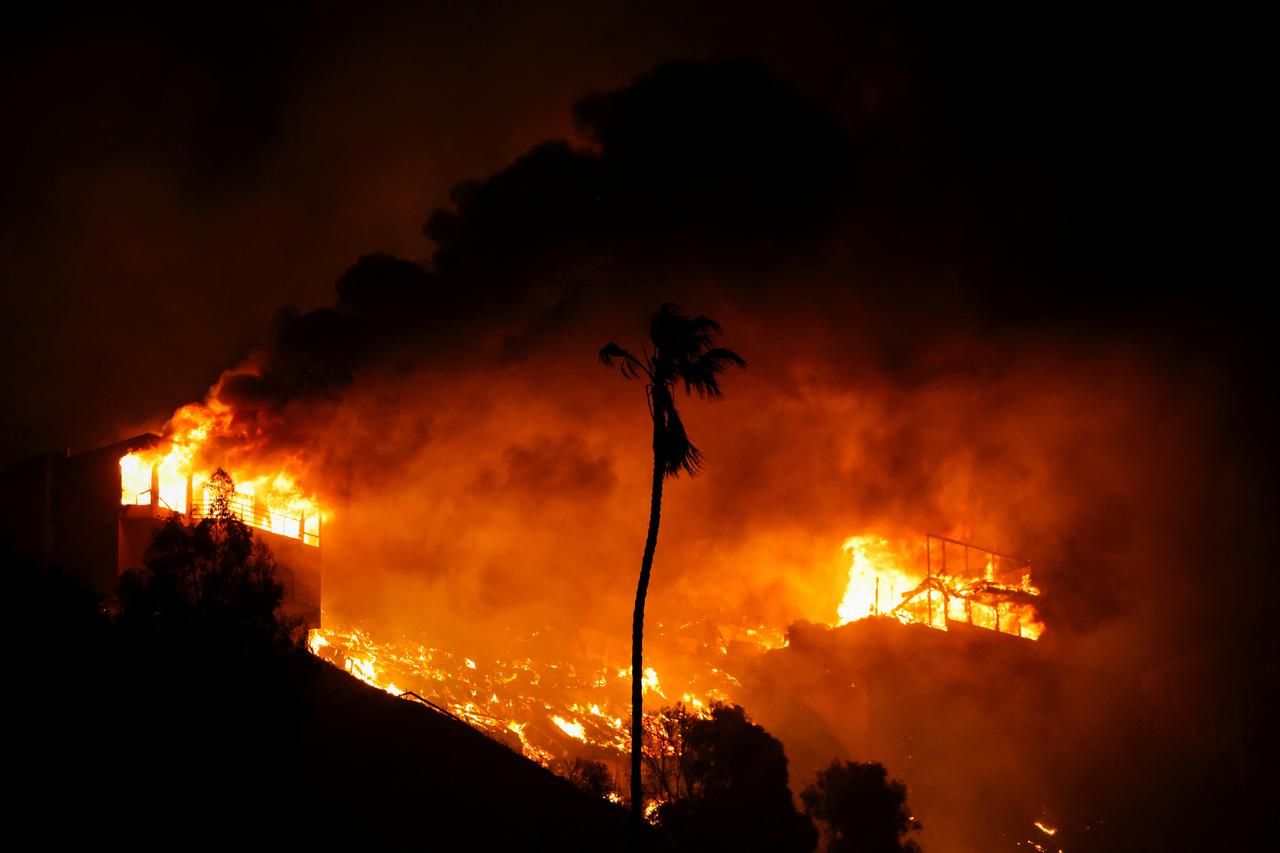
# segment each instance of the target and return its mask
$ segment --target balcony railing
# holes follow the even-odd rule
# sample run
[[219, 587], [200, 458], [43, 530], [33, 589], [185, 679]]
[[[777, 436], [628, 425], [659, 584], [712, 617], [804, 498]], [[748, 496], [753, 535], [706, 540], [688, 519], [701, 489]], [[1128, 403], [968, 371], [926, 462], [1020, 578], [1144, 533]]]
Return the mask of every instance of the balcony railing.
[[[304, 544], [319, 547], [320, 542], [318, 519], [290, 514], [270, 509], [248, 496], [235, 493], [228, 498], [228, 509], [231, 515], [250, 527], [299, 540]], [[212, 502], [193, 501], [188, 516], [193, 522], [212, 515]], [[308, 524], [313, 523], [315, 528], [308, 530]]]

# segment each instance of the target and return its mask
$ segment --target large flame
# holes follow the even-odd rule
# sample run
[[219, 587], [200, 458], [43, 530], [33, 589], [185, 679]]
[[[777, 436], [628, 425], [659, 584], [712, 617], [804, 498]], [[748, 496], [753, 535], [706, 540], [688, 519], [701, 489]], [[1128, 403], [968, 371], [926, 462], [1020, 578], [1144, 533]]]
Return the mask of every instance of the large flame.
[[[1033, 602], [1040, 592], [1031, 582], [1029, 568], [1022, 562], [948, 538], [929, 536], [918, 542], [893, 541], [876, 535], [858, 535], [845, 540], [844, 549], [851, 557], [848, 585], [838, 609], [839, 625], [873, 616], [885, 616], [942, 630], [959, 623], [1034, 640], [1039, 638], [1044, 629]], [[964, 561], [961, 569], [948, 568], [946, 560], [947, 549], [958, 550]], [[975, 553], [982, 558], [975, 563], [969, 558]], [[1014, 566], [997, 566], [1012, 560]]]
[[837, 611], [841, 624], [891, 611], [900, 602], [902, 594], [918, 586], [924, 575], [904, 568], [904, 556], [900, 547], [895, 547], [887, 538], [871, 535], [861, 535], [848, 538], [842, 547], [851, 557], [848, 585]]
[[[192, 404], [179, 409], [166, 427], [163, 437], [149, 448], [132, 451], [120, 459], [122, 505], [144, 505], [197, 518], [209, 512], [217, 490], [209, 483], [215, 469], [223, 466], [234, 482], [234, 492], [227, 503], [231, 512], [247, 525], [318, 546], [322, 513], [316, 498], [299, 487], [295, 474], [286, 468], [263, 468], [245, 460], [253, 456], [244, 452], [243, 436], [235, 435], [232, 412], [215, 401], [207, 404]], [[214, 439], [235, 438], [240, 449], [237, 465], [213, 458], [209, 448]]]

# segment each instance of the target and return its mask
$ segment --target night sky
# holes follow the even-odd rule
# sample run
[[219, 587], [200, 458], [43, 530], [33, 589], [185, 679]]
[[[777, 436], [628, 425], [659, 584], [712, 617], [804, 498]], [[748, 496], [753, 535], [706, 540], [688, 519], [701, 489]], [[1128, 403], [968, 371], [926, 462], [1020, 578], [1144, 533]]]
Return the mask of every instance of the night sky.
[[[1229, 133], [1233, 91], [1224, 88], [1213, 28], [1198, 21], [1063, 6], [1032, 13], [1019, 6], [963, 13], [916, 4], [792, 4], [770, 10], [743, 4], [612, 4], [594, 2], [535, 9], [524, 4], [388, 5], [375, 12], [281, 5], [265, 11], [222, 8], [196, 19], [182, 13], [20, 13], [5, 27], [3, 156], [11, 166], [3, 199], [5, 350], [3, 457], [61, 446], [87, 447], [154, 421], [177, 400], [192, 399], [269, 334], [271, 318], [283, 304], [309, 309], [331, 302], [336, 277], [362, 254], [379, 251], [424, 260], [434, 249], [421, 227], [458, 182], [491, 174], [543, 139], [583, 141], [569, 106], [588, 92], [610, 90], [665, 60], [755, 57], [827, 107], [851, 132], [858, 156], [854, 203], [891, 204], [910, 221], [952, 216], [1000, 247], [978, 259], [1002, 278], [978, 297], [993, 315], [1030, 311], [1084, 315], [1103, 324], [1204, 310], [1185, 305], [1209, 294], [1229, 305], [1235, 285], [1222, 279], [1226, 197], [1234, 168]], [[1195, 327], [1198, 335], [1239, 319], [1233, 312]]]

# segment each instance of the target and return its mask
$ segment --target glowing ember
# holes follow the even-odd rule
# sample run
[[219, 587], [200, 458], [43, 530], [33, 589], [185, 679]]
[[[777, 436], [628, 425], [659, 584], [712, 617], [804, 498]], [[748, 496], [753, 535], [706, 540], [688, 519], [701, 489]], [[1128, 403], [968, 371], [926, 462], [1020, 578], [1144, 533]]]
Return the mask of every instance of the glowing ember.
[[308, 631], [308, 640], [307, 642], [308, 648], [313, 655], [320, 655], [322, 648], [329, 646], [329, 644], [322, 632], [317, 629], [312, 629]]
[[[360, 628], [338, 626], [326, 616], [326, 628], [310, 632], [309, 650], [380, 690], [419, 699], [466, 722], [548, 767], [569, 756], [563, 736], [583, 745], [590, 755], [613, 755], [620, 763], [629, 749], [629, 694], [631, 670], [619, 661], [599, 660], [594, 665], [550, 659], [488, 660], [482, 668], [470, 657], [408, 640], [396, 643], [376, 642]], [[877, 615], [945, 630], [956, 622], [1033, 639], [1044, 629], [1034, 609], [1035, 589], [1023, 564], [1017, 582], [1010, 582], [1010, 567], [999, 565], [998, 554], [975, 560], [968, 575], [944, 571], [947, 549], [971, 547], [946, 539], [935, 567], [927, 557], [919, 569], [910, 568], [938, 538], [930, 537], [917, 549], [879, 536], [866, 535], [849, 538], [843, 545], [851, 560], [848, 584], [838, 608], [841, 624]], [[725, 670], [724, 643], [708, 645], [701, 666], [665, 687], [652, 665], [643, 671], [642, 689], [656, 703], [646, 725], [656, 720], [657, 703], [676, 695], [691, 714], [702, 715], [717, 701], [733, 701], [739, 680]], [[762, 625], [751, 628], [720, 626], [723, 638], [736, 638], [764, 651], [787, 644], [782, 630]], [[1046, 835], [1053, 828], [1037, 824]]]
[[[307, 641], [312, 653], [339, 666], [373, 687], [402, 696], [407, 690], [499, 740], [518, 748], [525, 756], [546, 766], [554, 766], [557, 759], [568, 757], [562, 734], [598, 755], [609, 754], [621, 761], [629, 748], [629, 705], [630, 669], [610, 664], [590, 669], [567, 661], [522, 659], [496, 660], [479, 668], [472, 658], [408, 641], [378, 644], [360, 628], [336, 627], [333, 618], [325, 617], [326, 628], [312, 631]], [[697, 710], [725, 700], [735, 681], [725, 673], [715, 669], [698, 677], [698, 691], [690, 684], [682, 684], [684, 701]], [[661, 698], [661, 687], [655, 668], [645, 670], [644, 687]]]
[[586, 741], [585, 729], [581, 723], [574, 721], [569, 721], [559, 716], [552, 716], [552, 722], [559, 728], [569, 736], [581, 741]]

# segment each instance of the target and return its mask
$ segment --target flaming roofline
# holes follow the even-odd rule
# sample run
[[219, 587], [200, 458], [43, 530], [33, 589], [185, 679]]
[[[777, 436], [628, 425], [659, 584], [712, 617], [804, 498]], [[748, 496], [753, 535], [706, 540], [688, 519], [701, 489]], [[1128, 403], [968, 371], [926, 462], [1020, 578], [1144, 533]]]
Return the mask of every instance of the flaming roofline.
[[[211, 502], [207, 494], [209, 483], [198, 483], [194, 474], [187, 474], [181, 499], [181, 508], [174, 507], [179, 497], [162, 489], [161, 465], [163, 460], [153, 461], [150, 465], [142, 464], [142, 469], [149, 472], [146, 489], [130, 489], [122, 468], [130, 458], [143, 451], [151, 450], [165, 441], [161, 435], [146, 433], [110, 446], [123, 449], [120, 458], [122, 469], [120, 486], [122, 514], [134, 517], [143, 516], [164, 517], [171, 514], [183, 516], [193, 524], [209, 515]], [[228, 505], [232, 515], [251, 528], [296, 540], [309, 547], [319, 548], [322, 513], [290, 513], [271, 507], [258, 494], [247, 494], [237, 491], [229, 497]]]

